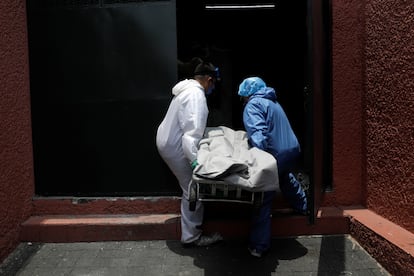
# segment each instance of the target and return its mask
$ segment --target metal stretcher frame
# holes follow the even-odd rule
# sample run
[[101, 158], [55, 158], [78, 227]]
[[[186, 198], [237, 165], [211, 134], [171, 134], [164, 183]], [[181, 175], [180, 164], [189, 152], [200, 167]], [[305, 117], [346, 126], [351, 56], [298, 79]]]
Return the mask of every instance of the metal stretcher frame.
[[196, 201], [211, 201], [243, 203], [250, 204], [255, 207], [259, 207], [262, 203], [263, 199], [263, 192], [256, 192], [250, 191], [238, 185], [230, 184], [222, 180], [216, 180], [197, 177], [196, 175], [193, 175], [193, 181], [189, 185], [189, 192], [188, 190], [190, 206], [189, 207], [190, 211], [195, 211]]

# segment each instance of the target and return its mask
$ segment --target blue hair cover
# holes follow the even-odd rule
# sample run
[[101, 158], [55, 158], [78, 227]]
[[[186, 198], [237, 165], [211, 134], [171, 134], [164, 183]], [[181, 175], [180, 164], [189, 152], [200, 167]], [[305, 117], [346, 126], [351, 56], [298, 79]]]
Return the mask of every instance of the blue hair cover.
[[264, 88], [266, 88], [266, 84], [265, 83], [261, 78], [257, 77], [250, 77], [243, 80], [239, 87], [238, 95], [244, 97], [248, 97], [252, 95], [258, 91]]

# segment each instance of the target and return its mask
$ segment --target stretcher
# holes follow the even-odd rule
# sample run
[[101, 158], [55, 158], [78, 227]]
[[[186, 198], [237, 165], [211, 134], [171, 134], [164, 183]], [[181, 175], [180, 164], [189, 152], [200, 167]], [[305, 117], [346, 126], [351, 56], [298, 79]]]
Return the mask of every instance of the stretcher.
[[[246, 189], [239, 185], [229, 184], [222, 180], [216, 180], [203, 178], [193, 175], [192, 180], [194, 180], [190, 183], [188, 192], [189, 196], [189, 207], [190, 211], [194, 211], [196, 206], [196, 201], [210, 201], [233, 202], [251, 204], [254, 208], [258, 208], [262, 205], [264, 192], [258, 191], [254, 192]], [[307, 194], [310, 184], [309, 175], [303, 171], [297, 171], [293, 173], [303, 189]]]
[[199, 148], [197, 152], [197, 160], [199, 164], [193, 170], [192, 182], [188, 187], [188, 192], [190, 204], [190, 210], [194, 211], [195, 207], [197, 201], [218, 201], [235, 202], [251, 204], [255, 206], [262, 206], [264, 191], [269, 191], [278, 188], [277, 162], [272, 155], [255, 147], [249, 146], [246, 131], [236, 130], [223, 126], [206, 128], [203, 138], [199, 143]]
[[189, 207], [190, 211], [194, 211], [196, 206], [196, 201], [210, 201], [233, 202], [249, 204], [253, 205], [254, 208], [257, 208], [261, 206], [263, 200], [263, 196], [264, 192], [255, 192], [244, 189], [239, 185], [229, 184], [222, 180], [216, 180], [197, 177], [196, 175], [193, 175], [193, 181], [190, 183], [188, 192], [189, 196]]

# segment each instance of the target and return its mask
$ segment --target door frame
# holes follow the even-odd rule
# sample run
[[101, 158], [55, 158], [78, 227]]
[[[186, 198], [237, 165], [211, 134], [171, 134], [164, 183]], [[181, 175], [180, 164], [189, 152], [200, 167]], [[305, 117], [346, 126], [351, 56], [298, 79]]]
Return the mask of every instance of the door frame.
[[315, 223], [323, 193], [328, 190], [332, 189], [331, 185], [332, 181], [331, 130], [331, 105], [331, 37], [330, 33], [331, 11], [331, 0], [307, 0], [307, 57], [306, 72], [304, 94], [305, 99], [306, 143], [308, 147], [305, 153], [305, 167], [309, 168], [310, 180], [311, 184], [309, 188], [309, 199], [310, 213], [309, 220], [311, 224]]

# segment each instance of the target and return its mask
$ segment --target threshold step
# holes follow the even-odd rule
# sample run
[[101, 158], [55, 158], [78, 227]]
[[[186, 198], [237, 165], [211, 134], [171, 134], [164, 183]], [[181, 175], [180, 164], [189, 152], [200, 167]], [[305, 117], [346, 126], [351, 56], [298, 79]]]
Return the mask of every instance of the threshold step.
[[23, 223], [20, 235], [21, 241], [45, 242], [71, 242], [94, 241], [110, 241], [133, 240], [144, 240], [177, 239], [180, 228], [178, 229], [180, 218], [179, 214], [146, 214], [144, 215], [59, 215], [33, 216]]
[[[144, 214], [126, 215], [118, 214], [116, 215], [54, 215], [32, 216], [21, 225], [20, 241], [37, 242], [82, 242], [105, 241], [146, 240], [179, 240], [181, 235], [180, 214]], [[272, 237], [328, 234], [349, 234], [349, 218], [343, 215], [342, 211], [336, 208], [321, 208], [314, 224], [310, 224], [307, 216], [283, 215], [275, 214], [272, 219]], [[247, 237], [250, 225], [250, 218], [220, 218], [206, 217], [203, 226], [205, 233], [219, 232], [227, 239]]]

